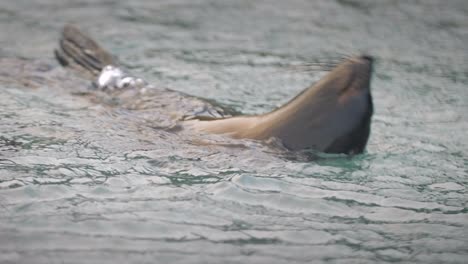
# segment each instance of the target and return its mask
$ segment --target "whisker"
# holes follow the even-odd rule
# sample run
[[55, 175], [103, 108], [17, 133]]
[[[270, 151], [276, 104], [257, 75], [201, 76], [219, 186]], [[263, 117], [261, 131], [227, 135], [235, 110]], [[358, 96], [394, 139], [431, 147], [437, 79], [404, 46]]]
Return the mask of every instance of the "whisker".
[[298, 72], [318, 72], [329, 71], [336, 67], [337, 65], [343, 61], [343, 59], [341, 58], [331, 57], [328, 57], [324, 58], [316, 58], [310, 59], [310, 61], [289, 66], [288, 69], [289, 71]]

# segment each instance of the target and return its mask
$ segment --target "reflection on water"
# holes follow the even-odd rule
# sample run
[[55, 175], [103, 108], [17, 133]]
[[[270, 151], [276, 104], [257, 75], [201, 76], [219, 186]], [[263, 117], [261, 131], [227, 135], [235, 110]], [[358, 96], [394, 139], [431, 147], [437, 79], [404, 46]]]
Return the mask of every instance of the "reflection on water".
[[[464, 1], [386, 2], [354, 1], [206, 1], [110, 2], [41, 0], [37, 1], [5, 1], [0, 4], [0, 143], [0, 263], [116, 263], [309, 263], [313, 262], [352, 263], [398, 262], [415, 263], [465, 263], [468, 256], [467, 168], [468, 86], [467, 22], [468, 6]], [[216, 138], [212, 141], [229, 141], [224, 145], [198, 144], [191, 136], [160, 129], [164, 121], [137, 111], [109, 108], [77, 94], [87, 90], [89, 83], [66, 73], [53, 62], [52, 53], [61, 27], [70, 20], [96, 37], [117, 55], [128, 68], [160, 87], [168, 87], [212, 99], [247, 113], [265, 112], [283, 103], [323, 74], [319, 71], [295, 70], [313, 62], [332, 62], [346, 55], [364, 52], [376, 55], [376, 70], [373, 81], [373, 92], [376, 109], [367, 153], [355, 157], [325, 156], [313, 162], [283, 160], [261, 144]]]

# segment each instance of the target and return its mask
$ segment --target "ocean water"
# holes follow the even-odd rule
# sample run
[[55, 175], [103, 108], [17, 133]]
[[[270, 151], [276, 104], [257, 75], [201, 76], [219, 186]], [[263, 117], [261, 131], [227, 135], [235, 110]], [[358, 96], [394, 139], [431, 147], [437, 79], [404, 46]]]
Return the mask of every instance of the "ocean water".
[[[343, 0], [330, 1], [170, 0], [165, 1], [18, 0], [0, 2], [0, 263], [468, 263], [468, 4], [465, 0], [391, 1], [371, 1]], [[164, 122], [150, 113], [103, 105], [79, 93], [89, 88], [89, 81], [77, 77], [60, 68], [52, 56], [61, 30], [66, 23], [73, 23], [93, 36], [135, 74], [160, 87], [166, 87], [213, 100], [244, 113], [263, 113], [283, 104], [326, 73], [326, 69], [347, 55], [367, 53], [376, 57], [372, 86], [375, 110], [367, 152], [356, 156], [324, 155], [313, 161], [286, 159], [260, 143], [222, 138], [213, 139], [227, 144], [203, 144], [189, 135], [160, 129]]]

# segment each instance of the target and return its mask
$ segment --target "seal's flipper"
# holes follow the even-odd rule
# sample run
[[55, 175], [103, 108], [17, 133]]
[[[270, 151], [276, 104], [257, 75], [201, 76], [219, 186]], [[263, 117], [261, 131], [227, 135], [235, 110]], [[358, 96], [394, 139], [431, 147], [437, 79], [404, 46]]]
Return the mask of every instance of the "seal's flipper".
[[61, 65], [72, 68], [90, 78], [94, 78], [99, 75], [102, 69], [107, 65], [115, 65], [117, 64], [113, 56], [102, 48], [92, 39], [74, 26], [70, 25], [66, 25], [63, 30], [62, 33], [58, 48], [54, 52], [57, 59]]

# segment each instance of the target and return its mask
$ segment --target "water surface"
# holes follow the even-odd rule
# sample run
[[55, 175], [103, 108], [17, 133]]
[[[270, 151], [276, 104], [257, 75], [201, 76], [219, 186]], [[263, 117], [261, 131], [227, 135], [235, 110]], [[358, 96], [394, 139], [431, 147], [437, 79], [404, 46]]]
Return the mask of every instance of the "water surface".
[[[468, 212], [467, 208], [468, 158], [468, 52], [468, 5], [465, 0], [397, 1], [246, 1], [171, 0], [167, 1], [35, 1], [17, 0], [0, 3], [0, 125], [0, 263], [387, 263], [465, 263], [468, 256]], [[143, 113], [105, 107], [75, 93], [90, 86], [87, 81], [68, 75], [54, 61], [52, 53], [63, 25], [71, 21], [95, 37], [137, 75], [160, 87], [167, 87], [220, 102], [244, 113], [262, 113], [283, 104], [326, 72], [317, 63], [333, 64], [346, 55], [368, 53], [377, 57], [372, 87], [375, 109], [370, 140], [366, 153], [355, 157], [327, 156], [312, 162], [284, 159], [256, 142], [227, 140], [231, 146], [199, 145], [186, 135], [159, 130], [157, 119], [150, 122]]]

